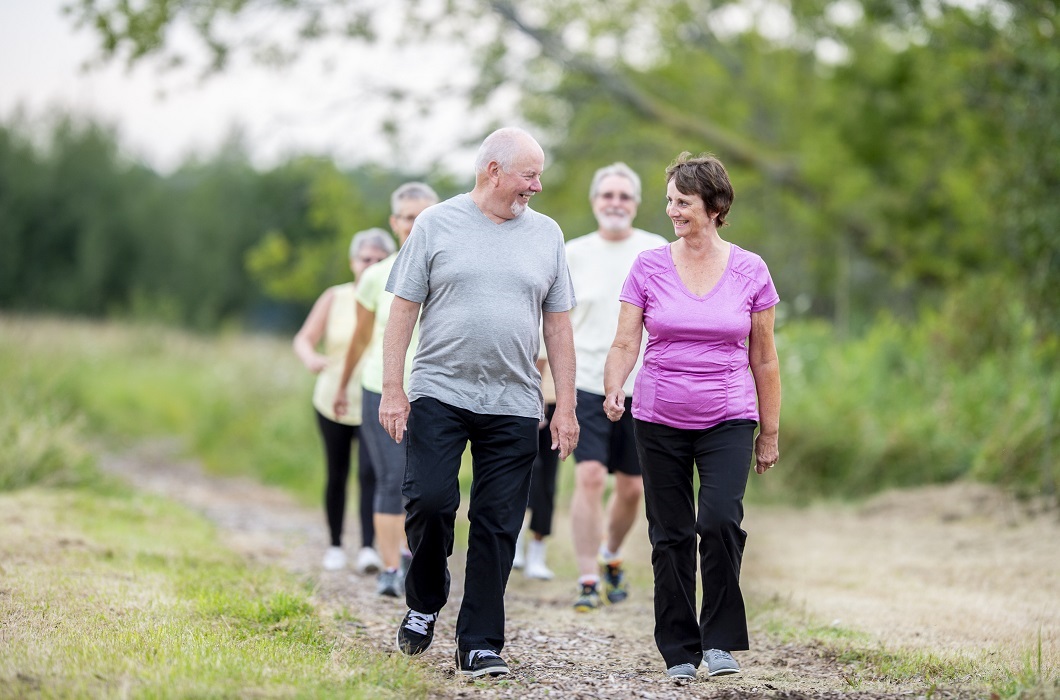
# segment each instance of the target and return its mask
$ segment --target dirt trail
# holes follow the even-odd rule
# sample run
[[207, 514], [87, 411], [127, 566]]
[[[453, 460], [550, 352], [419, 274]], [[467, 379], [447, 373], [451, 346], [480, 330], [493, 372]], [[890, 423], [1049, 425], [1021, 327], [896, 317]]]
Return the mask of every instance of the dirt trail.
[[[777, 598], [804, 612], [809, 621], [861, 631], [888, 648], [906, 647], [988, 657], [1015, 670], [1040, 636], [1047, 667], [1057, 669], [1060, 650], [1060, 526], [1056, 513], [1035, 516], [993, 489], [975, 486], [955, 486], [884, 495], [859, 508], [796, 509], [749, 507], [745, 525], [750, 534], [743, 574], [746, 595], [755, 599]], [[752, 628], [753, 650], [736, 655], [746, 671], [738, 676], [679, 685], [666, 680], [652, 637], [653, 622], [647, 537], [640, 529], [625, 553], [636, 582], [630, 601], [586, 616], [571, 612], [572, 580], [530, 581], [513, 571], [506, 598], [508, 643], [503, 653], [514, 671], [506, 680], [470, 683], [453, 674], [453, 625], [461, 591], [462, 562], [452, 560], [453, 588], [450, 604], [442, 612], [433, 647], [416, 662], [435, 669], [446, 697], [505, 698], [848, 698], [919, 697], [932, 692], [923, 680], [891, 685], [865, 677], [819, 648], [777, 642]], [[142, 489], [161, 494], [199, 510], [218, 525], [227, 543], [253, 560], [280, 565], [317, 582], [313, 600], [326, 615], [346, 608], [357, 618], [342, 627], [348, 638], [392, 654], [394, 630], [404, 611], [404, 602], [374, 595], [374, 579], [319, 569], [325, 538], [323, 514], [299, 505], [284, 493], [248, 480], [206, 476], [194, 462], [177, 459], [175, 444], [160, 442], [104, 457], [102, 466]], [[559, 513], [549, 560], [559, 564], [570, 555], [565, 514]], [[969, 689], [935, 689], [934, 698], [975, 696]]]

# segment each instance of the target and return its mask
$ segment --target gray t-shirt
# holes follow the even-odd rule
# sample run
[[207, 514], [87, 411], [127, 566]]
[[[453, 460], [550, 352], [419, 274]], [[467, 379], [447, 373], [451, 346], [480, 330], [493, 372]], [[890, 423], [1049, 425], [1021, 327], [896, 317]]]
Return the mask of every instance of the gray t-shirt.
[[417, 218], [410, 236], [401, 248], [385, 289], [409, 301], [421, 303], [419, 342], [409, 383], [409, 400], [427, 397], [480, 414], [542, 418], [540, 375], [535, 366], [539, 351], [542, 312], [568, 312], [576, 303], [567, 266], [562, 231], [552, 219], [528, 208], [516, 218], [497, 225], [479, 210], [469, 194], [462, 194], [425, 209]]

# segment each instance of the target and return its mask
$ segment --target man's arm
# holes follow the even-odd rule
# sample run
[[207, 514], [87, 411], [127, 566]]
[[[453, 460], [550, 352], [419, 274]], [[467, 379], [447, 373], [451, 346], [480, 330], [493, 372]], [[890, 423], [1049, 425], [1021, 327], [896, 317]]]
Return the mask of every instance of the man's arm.
[[551, 423], [552, 449], [559, 449], [561, 461], [571, 454], [578, 443], [580, 431], [575, 413], [576, 400], [575, 377], [575, 369], [576, 365], [572, 326], [568, 312], [543, 312], [543, 334], [549, 363], [551, 369], [556, 391], [556, 407]]
[[406, 429], [410, 406], [404, 387], [405, 359], [420, 310], [420, 303], [394, 296], [383, 338], [383, 389], [379, 412], [379, 422], [393, 439], [399, 444], [402, 440]]

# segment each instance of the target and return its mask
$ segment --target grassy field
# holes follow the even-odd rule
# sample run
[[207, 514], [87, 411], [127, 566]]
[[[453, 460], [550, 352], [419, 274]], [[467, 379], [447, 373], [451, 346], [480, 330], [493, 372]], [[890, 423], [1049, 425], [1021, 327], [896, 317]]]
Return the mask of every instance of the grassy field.
[[[335, 634], [308, 602], [307, 584], [281, 572], [250, 566], [222, 548], [209, 525], [176, 505], [133, 493], [106, 481], [93, 466], [93, 450], [154, 436], [181, 436], [191, 454], [217, 474], [246, 474], [289, 491], [305, 504], [319, 504], [323, 472], [321, 451], [309, 401], [313, 379], [294, 358], [285, 339], [232, 334], [203, 338], [161, 327], [0, 316], [0, 536], [0, 696], [256, 696], [429, 697], [435, 679], [415, 667], [368, 653]], [[881, 462], [925, 439], [939, 461], [951, 445], [953, 464], [929, 465], [945, 476], [962, 460], [983, 460], [982, 449], [1011, 453], [1052, 444], [1050, 404], [1060, 393], [1055, 376], [1036, 377], [1043, 403], [988, 393], [993, 408], [1011, 401], [1027, 424], [1007, 447], [991, 432], [978, 453], [958, 439], [983, 421], [974, 398], [977, 387], [1006, 385], [1010, 370], [989, 359], [963, 371], [968, 383], [961, 385], [957, 368], [940, 369], [941, 381], [917, 365], [871, 381], [855, 365], [885, 367], [898, 356], [886, 328], [853, 348], [833, 347], [813, 328], [793, 330], [779, 340], [787, 358], [785, 422], [793, 436], [787, 459], [858, 460]], [[870, 651], [835, 638], [835, 631], [806, 629], [794, 615], [778, 614], [770, 633], [812, 639], [861, 657], [871, 673], [900, 675], [923, 659]], [[843, 444], [834, 425], [813, 443], [813, 431], [828, 422], [827, 406], [842, 416], [855, 411], [870, 395], [890, 429], [857, 451], [858, 431]], [[1036, 697], [1052, 678], [1028, 658], [1024, 676], [991, 679], [990, 684], [1003, 697]], [[917, 423], [918, 397], [936, 390], [938, 380], [948, 385], [946, 414], [924, 426]], [[786, 481], [776, 479], [751, 498], [777, 498]], [[1041, 477], [1038, 461], [1011, 473], [1031, 474], [1024, 487]], [[565, 469], [559, 497], [563, 508], [570, 489], [570, 469]], [[866, 492], [863, 475], [850, 480], [852, 495]], [[43, 537], [64, 543], [41, 557]], [[846, 383], [835, 387], [822, 379], [826, 369]], [[905, 416], [898, 396], [904, 392], [912, 403]], [[953, 435], [939, 427], [946, 420], [957, 420]], [[955, 667], [939, 671], [939, 678], [966, 672]], [[803, 490], [810, 475], [795, 475]], [[844, 479], [824, 469], [819, 477]], [[1032, 366], [1034, 357], [1015, 358]]]
[[421, 669], [381, 654], [372, 654], [334, 633], [308, 602], [307, 584], [276, 570], [251, 566], [219, 544], [212, 529], [201, 517], [169, 502], [97, 483], [93, 488], [25, 489], [0, 495], [3, 530], [0, 540], [0, 571], [4, 582], [0, 598], [0, 697], [245, 697], [249, 696], [393, 698], [430, 697], [431, 680]]

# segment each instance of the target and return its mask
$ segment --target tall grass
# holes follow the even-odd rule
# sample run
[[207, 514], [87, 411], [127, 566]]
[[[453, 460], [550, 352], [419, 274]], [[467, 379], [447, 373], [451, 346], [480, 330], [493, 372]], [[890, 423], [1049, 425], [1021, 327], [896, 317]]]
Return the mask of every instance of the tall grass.
[[[781, 435], [782, 462], [768, 479], [751, 479], [751, 496], [790, 500], [821, 496], [862, 496], [886, 488], [971, 478], [1005, 485], [1029, 494], [1054, 493], [1059, 478], [1060, 432], [1053, 424], [1060, 411], [1060, 353], [1056, 339], [1042, 334], [1020, 307], [1010, 304], [983, 320], [968, 311], [970, 300], [956, 301], [912, 325], [882, 316], [863, 337], [839, 343], [827, 325], [809, 322], [789, 323], [778, 331], [784, 393]], [[0, 489], [42, 480], [79, 480], [84, 437], [120, 439], [157, 435], [182, 435], [191, 451], [216, 473], [250, 474], [295, 493], [306, 503], [319, 503], [323, 477], [323, 460], [310, 402], [313, 379], [296, 360], [286, 339], [235, 334], [201, 337], [159, 327], [0, 317], [0, 379], [5, 389], [0, 406]]]
[[57, 480], [62, 467], [82, 463], [84, 439], [122, 440], [174, 434], [184, 438], [188, 449], [217, 474], [251, 474], [293, 492], [305, 502], [319, 502], [323, 479], [323, 460], [310, 400], [313, 377], [303, 370], [284, 340], [235, 334], [201, 337], [161, 327], [48, 319], [29, 319], [0, 316], [0, 381], [6, 389], [0, 404], [0, 488], [9, 488], [35, 480], [18, 474], [45, 472]]

